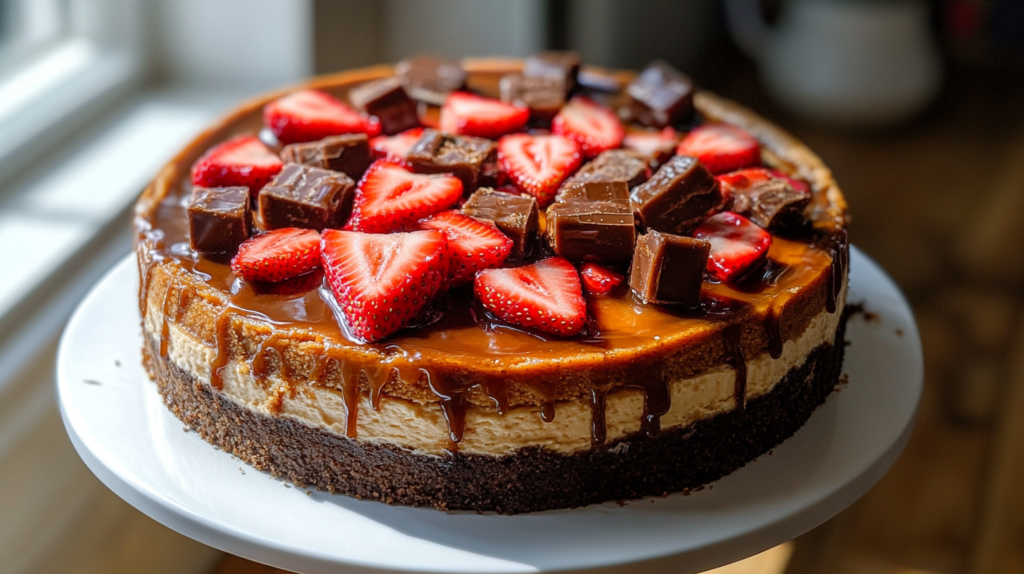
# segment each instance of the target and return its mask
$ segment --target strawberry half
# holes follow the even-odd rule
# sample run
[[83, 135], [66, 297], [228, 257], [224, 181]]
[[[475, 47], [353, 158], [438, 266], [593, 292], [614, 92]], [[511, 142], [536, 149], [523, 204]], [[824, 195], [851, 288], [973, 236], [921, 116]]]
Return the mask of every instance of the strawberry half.
[[624, 281], [624, 276], [592, 263], [585, 263], [582, 268], [581, 272], [583, 287], [590, 293], [597, 295], [605, 295]]
[[419, 228], [439, 231], [445, 235], [451, 255], [451, 266], [448, 279], [450, 284], [455, 285], [471, 280], [479, 270], [500, 266], [508, 256], [513, 246], [512, 240], [499, 231], [493, 222], [474, 218], [453, 210], [441, 212], [419, 222]]
[[203, 187], [226, 187], [241, 186], [248, 187], [253, 196], [282, 169], [283, 164], [279, 157], [271, 151], [255, 136], [246, 135], [233, 138], [211, 148], [193, 164], [191, 176], [193, 185]]
[[618, 119], [612, 111], [585, 97], [575, 97], [564, 105], [552, 121], [552, 129], [553, 133], [565, 136], [577, 142], [586, 158], [592, 158], [604, 151], [619, 147], [622, 143], [624, 136], [624, 130]]
[[382, 235], [329, 229], [324, 231], [321, 243], [322, 263], [330, 286], [352, 335], [361, 341], [377, 341], [399, 330], [420, 314], [442, 286], [449, 268], [449, 255], [446, 238], [439, 231], [420, 231]]
[[711, 173], [718, 174], [760, 164], [761, 160], [759, 143], [753, 136], [741, 128], [728, 124], [707, 124], [696, 128], [687, 134], [676, 149], [676, 154], [697, 157]]
[[454, 92], [449, 94], [440, 112], [440, 130], [452, 134], [465, 135], [490, 138], [494, 139], [506, 134], [522, 129], [529, 118], [529, 109], [467, 92]]
[[252, 281], [277, 282], [292, 278], [309, 271], [318, 266], [320, 262], [320, 234], [313, 230], [290, 227], [276, 229], [250, 237], [240, 245], [238, 251], [231, 261], [231, 268], [238, 275]]
[[541, 135], [513, 134], [501, 138], [498, 143], [498, 158], [502, 168], [518, 188], [536, 197], [541, 207], [546, 206], [554, 197], [558, 188], [564, 180], [578, 169], [582, 160], [579, 146], [574, 140], [558, 135]]
[[345, 229], [370, 233], [385, 233], [409, 227], [420, 219], [449, 208], [462, 197], [462, 183], [458, 178], [448, 175], [435, 175], [415, 174], [401, 165], [378, 159], [367, 171], [357, 187], [352, 216]]
[[381, 158], [394, 163], [405, 164], [405, 160], [409, 151], [419, 140], [422, 136], [424, 128], [420, 127], [416, 127], [391, 136], [378, 136], [369, 140], [369, 144], [374, 158]]
[[364, 117], [331, 95], [317, 90], [301, 90], [287, 95], [264, 106], [264, 122], [271, 130], [283, 146], [292, 143], [320, 140], [329, 136], [350, 133], [365, 133], [372, 137], [378, 135], [380, 131], [379, 122], [374, 118]]
[[516, 268], [486, 269], [477, 274], [474, 285], [474, 293], [486, 309], [501, 319], [511, 324], [563, 336], [571, 336], [579, 333], [586, 323], [586, 305], [582, 295], [581, 283], [576, 269], [564, 258], [552, 257], [531, 265]]
[[727, 281], [737, 278], [748, 269], [765, 258], [773, 239], [769, 233], [745, 217], [732, 212], [721, 212], [704, 220], [692, 233], [695, 238], [708, 240], [711, 245], [707, 268], [709, 274], [723, 281]]

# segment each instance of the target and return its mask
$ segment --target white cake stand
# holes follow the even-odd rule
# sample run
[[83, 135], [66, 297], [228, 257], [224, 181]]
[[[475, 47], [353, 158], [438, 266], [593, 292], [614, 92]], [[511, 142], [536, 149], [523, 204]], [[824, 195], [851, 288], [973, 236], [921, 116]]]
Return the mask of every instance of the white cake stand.
[[831, 396], [796, 435], [763, 457], [698, 493], [576, 509], [509, 516], [443, 512], [431, 509], [399, 507], [297, 488], [258, 471], [200, 439], [169, 412], [140, 364], [141, 335], [137, 301], [137, 268], [132, 255], [121, 262], [88, 295], [69, 322], [59, 349], [58, 398], [68, 432], [82, 459], [107, 486], [138, 509], [178, 532], [228, 552], [281, 568], [309, 574], [394, 571], [498, 573], [598, 569], [602, 572], [699, 571], [735, 561], [786, 541], [824, 522], [863, 495], [891, 466], [909, 438], [921, 393], [923, 374], [920, 340], [910, 309], [894, 283], [865, 255], [853, 248], [849, 302], [863, 302], [874, 316], [857, 315], [849, 322], [846, 362], [849, 383]]

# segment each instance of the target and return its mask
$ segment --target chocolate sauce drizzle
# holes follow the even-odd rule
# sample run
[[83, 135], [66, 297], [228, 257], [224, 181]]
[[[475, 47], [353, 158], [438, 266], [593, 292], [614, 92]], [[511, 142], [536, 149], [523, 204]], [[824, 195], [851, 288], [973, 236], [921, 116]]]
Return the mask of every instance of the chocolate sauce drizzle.
[[735, 376], [734, 391], [736, 404], [736, 408], [740, 410], [745, 410], [747, 381], [747, 372], [746, 359], [743, 352], [742, 341], [742, 326], [738, 323], [734, 323], [727, 326], [723, 332], [724, 339], [728, 346], [727, 350], [728, 356], [727, 361], [735, 370]]

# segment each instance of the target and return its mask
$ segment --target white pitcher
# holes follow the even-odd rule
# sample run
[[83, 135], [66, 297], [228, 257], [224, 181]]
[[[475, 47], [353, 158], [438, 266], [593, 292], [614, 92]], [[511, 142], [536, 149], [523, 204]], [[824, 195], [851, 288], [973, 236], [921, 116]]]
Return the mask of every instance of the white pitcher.
[[758, 0], [727, 0], [726, 7], [730, 30], [737, 43], [757, 61], [766, 86], [775, 99], [794, 114], [813, 121], [852, 127], [878, 127], [911, 117], [925, 107], [938, 92], [942, 79], [942, 64], [928, 26], [928, 7], [925, 0], [787, 0], [777, 26], [770, 27], [762, 20]]

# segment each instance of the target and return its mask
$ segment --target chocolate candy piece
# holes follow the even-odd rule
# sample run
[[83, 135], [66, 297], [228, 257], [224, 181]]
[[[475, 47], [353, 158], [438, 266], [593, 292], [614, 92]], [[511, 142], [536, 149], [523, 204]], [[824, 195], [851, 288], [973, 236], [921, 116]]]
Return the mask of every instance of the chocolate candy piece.
[[416, 173], [450, 173], [462, 181], [464, 193], [470, 193], [480, 185], [487, 185], [493, 182], [498, 173], [497, 155], [495, 143], [489, 139], [466, 136], [457, 136], [443, 133], [433, 129], [426, 129], [419, 141], [407, 153], [406, 160]]
[[717, 181], [697, 159], [689, 156], [674, 156], [654, 174], [650, 180], [632, 190], [631, 199], [635, 212], [646, 227], [670, 233], [682, 233], [697, 225], [709, 211], [719, 206], [723, 200]]
[[648, 159], [641, 154], [630, 150], [615, 149], [603, 152], [590, 162], [586, 164], [571, 177], [564, 182], [559, 190], [567, 190], [580, 184], [591, 181], [623, 181], [631, 188], [645, 181], [649, 175]]
[[520, 259], [529, 254], [533, 239], [537, 235], [539, 226], [538, 205], [536, 199], [530, 196], [505, 193], [496, 191], [490, 188], [481, 188], [472, 194], [462, 208], [462, 212], [469, 216], [494, 222], [498, 229], [513, 241], [513, 248], [510, 257]]
[[547, 209], [546, 233], [549, 244], [556, 253], [573, 261], [589, 261], [614, 265], [628, 262], [633, 255], [636, 237], [634, 216], [628, 203], [620, 201], [579, 201], [553, 204]]
[[368, 141], [368, 137], [364, 134], [345, 134], [329, 137], [318, 141], [303, 143], [291, 144], [284, 147], [280, 154], [282, 160], [287, 163], [298, 163], [344, 173], [352, 179], [356, 181], [360, 179], [372, 161]]
[[349, 93], [349, 99], [355, 108], [378, 118], [383, 134], [390, 135], [418, 126], [419, 122], [416, 102], [408, 96], [399, 77], [388, 77], [368, 82], [355, 87]]
[[420, 55], [400, 61], [396, 68], [396, 73], [401, 80], [408, 95], [417, 100], [441, 106], [450, 92], [461, 90], [466, 86], [467, 74], [457, 62], [440, 59], [425, 55]]
[[649, 65], [627, 86], [627, 92], [630, 97], [630, 107], [633, 119], [645, 125], [661, 128], [671, 125], [693, 112], [693, 100], [694, 84], [689, 78], [664, 61], [656, 60]]
[[700, 291], [710, 249], [708, 241], [651, 230], [638, 238], [630, 272], [630, 288], [645, 303], [678, 304], [694, 308], [700, 304]]
[[750, 187], [734, 189], [732, 211], [745, 215], [763, 228], [774, 230], [798, 226], [804, 221], [803, 213], [811, 199], [811, 195], [795, 189], [784, 179], [772, 177], [766, 181], [755, 182]]
[[565, 79], [566, 91], [570, 92], [575, 89], [580, 66], [580, 56], [574, 52], [558, 51], [550, 51], [533, 55], [526, 58], [523, 65], [522, 74], [528, 77], [553, 77]]
[[259, 194], [260, 211], [265, 229], [292, 227], [306, 228], [321, 231], [326, 228], [337, 228], [344, 224], [351, 212], [355, 185], [352, 179], [343, 173], [311, 167], [299, 164], [288, 163], [273, 181], [262, 189]]
[[191, 201], [187, 209], [189, 224], [189, 233], [190, 245], [193, 250], [204, 253], [226, 252], [232, 253], [253, 233], [253, 220], [247, 187], [208, 188], [196, 187], [192, 191]]
[[548, 125], [564, 104], [566, 100], [566, 84], [564, 78], [556, 76], [527, 77], [521, 74], [509, 74], [502, 77], [499, 83], [502, 101], [530, 108], [530, 124], [544, 126]]
[[592, 201], [616, 201], [629, 203], [630, 191], [628, 185], [623, 181], [587, 181], [574, 184], [570, 187], [562, 190], [557, 197], [557, 202]]

